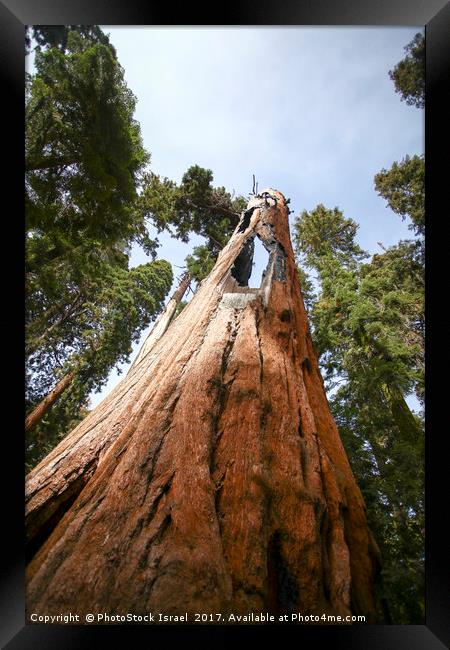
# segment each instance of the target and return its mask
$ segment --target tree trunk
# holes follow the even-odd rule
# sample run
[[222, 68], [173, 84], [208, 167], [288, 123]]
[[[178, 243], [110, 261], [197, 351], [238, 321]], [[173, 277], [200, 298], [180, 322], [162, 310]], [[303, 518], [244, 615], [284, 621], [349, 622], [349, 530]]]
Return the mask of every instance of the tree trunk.
[[[374, 621], [373, 583], [380, 557], [367, 525], [363, 498], [356, 483], [327, 402], [309, 331], [289, 235], [288, 210], [283, 195], [271, 189], [251, 199], [233, 236], [218, 257], [215, 267], [174, 323], [107, 398], [32, 471], [27, 480], [27, 523], [29, 539], [44, 540], [27, 569], [27, 611], [49, 615], [71, 610], [81, 615], [92, 612], [188, 614], [192, 624], [194, 613], [221, 613], [226, 624], [228, 615], [254, 612], [326, 614], [335, 615], [361, 614]], [[271, 254], [260, 290], [246, 288], [249, 250], [256, 234]]]
[[423, 437], [423, 432], [417, 421], [404, 398], [402, 391], [394, 384], [389, 385], [383, 384], [382, 389], [390, 408], [394, 420], [401, 434], [403, 440], [415, 443]]
[[[57, 306], [52, 309], [47, 310], [45, 315], [47, 321], [56, 312], [60, 311], [60, 316], [55, 322], [48, 326], [42, 334], [35, 338], [29, 336], [30, 340], [26, 346], [26, 354], [30, 355], [37, 351], [41, 344], [46, 342], [51, 333], [73, 315], [75, 310], [82, 305], [85, 299], [83, 294], [78, 294], [74, 301], [67, 307], [65, 304], [63, 308]], [[30, 329], [35, 323], [32, 322], [29, 326]]]
[[52, 390], [41, 401], [26, 418], [25, 423], [25, 431], [27, 432], [36, 426], [37, 423], [41, 421], [44, 416], [60, 396], [68, 387], [72, 382], [75, 376], [75, 372], [72, 371], [65, 374]]
[[44, 156], [34, 160], [27, 160], [25, 163], [25, 171], [28, 172], [40, 170], [45, 169], [51, 169], [56, 167], [67, 166], [75, 164], [80, 162], [79, 158], [69, 157], [48, 156]]
[[[405, 400], [403, 391], [394, 383], [390, 383], [380, 382], [379, 386], [382, 394], [385, 399], [394, 421], [398, 428], [403, 440], [415, 443], [423, 437], [423, 431]], [[356, 334], [359, 344], [367, 350], [372, 350], [374, 346], [370, 342], [368, 336], [361, 331]], [[387, 361], [384, 354], [383, 359]]]
[[192, 279], [191, 275], [187, 272], [182, 277], [178, 287], [173, 294], [164, 310], [158, 318], [136, 357], [130, 367], [129, 372], [152, 350], [155, 344], [164, 334], [172, 321], [178, 305], [182, 299]]

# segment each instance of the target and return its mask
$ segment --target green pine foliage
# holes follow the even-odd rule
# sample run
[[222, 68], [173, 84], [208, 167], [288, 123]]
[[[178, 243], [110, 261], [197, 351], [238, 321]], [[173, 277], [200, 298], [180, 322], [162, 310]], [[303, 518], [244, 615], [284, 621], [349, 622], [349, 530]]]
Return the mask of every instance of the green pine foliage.
[[[132, 343], [161, 310], [173, 280], [171, 265], [164, 260], [155, 260], [156, 243], [147, 236], [146, 217], [139, 205], [139, 191], [149, 156], [142, 146], [139, 124], [133, 118], [136, 100], [124, 81], [123, 71], [107, 36], [97, 27], [40, 27], [33, 28], [33, 36], [37, 42], [34, 76], [27, 77], [26, 114], [26, 341], [27, 366], [26, 407], [29, 413], [69, 371], [75, 371], [75, 379], [26, 439], [27, 470], [40, 460], [86, 412], [89, 393], [104, 384], [112, 368], [129, 359]], [[154, 260], [129, 270], [129, 252], [133, 242], [139, 243]]]
[[106, 382], [112, 368], [129, 360], [132, 342], [138, 341], [141, 333], [164, 307], [164, 300], [172, 284], [173, 278], [171, 265], [163, 260], [155, 260], [128, 270], [106, 265], [99, 269], [101, 279], [95, 292], [82, 305], [82, 311], [61, 329], [54, 329], [28, 361], [27, 402], [30, 409], [48, 393], [59, 378], [71, 370], [76, 370], [75, 380], [31, 433], [27, 442], [27, 464], [31, 467], [47, 453], [79, 419], [79, 412], [85, 409], [88, 396], [94, 389], [98, 392]]
[[336, 207], [332, 210], [328, 210], [320, 203], [316, 208], [309, 213], [305, 210], [294, 224], [294, 235], [297, 248], [305, 258], [309, 266], [314, 266], [317, 261], [324, 258], [327, 254], [332, 253], [335, 259], [345, 265], [353, 264], [355, 260], [361, 259], [368, 256], [354, 241], [358, 227], [356, 223], [349, 219], [345, 219], [341, 211]]
[[300, 282], [301, 289], [303, 300], [308, 314], [312, 309], [317, 299], [316, 292], [315, 294], [314, 284], [306, 271], [301, 267], [297, 265], [297, 271]]
[[424, 193], [425, 169], [424, 156], [415, 155], [411, 157], [407, 156], [399, 163], [395, 162], [388, 171], [384, 169], [375, 176], [375, 189], [387, 202], [389, 208], [403, 219], [411, 219], [409, 227], [417, 236], [423, 236], [425, 231], [425, 212]]
[[159, 232], [165, 230], [184, 242], [188, 242], [190, 234], [195, 233], [205, 239], [205, 244], [195, 247], [192, 254], [186, 258], [187, 267], [194, 280], [198, 283], [211, 271], [219, 253], [226, 243], [239, 222], [240, 214], [247, 204], [243, 196], [234, 197], [222, 187], [213, 187], [213, 172], [196, 165], [189, 168], [183, 176], [179, 185], [169, 179], [160, 177], [152, 173], [146, 175], [139, 204], [141, 210], [156, 226]]
[[409, 105], [413, 105], [422, 109], [425, 105], [425, 41], [424, 37], [421, 33], [417, 33], [410, 43], [405, 48], [406, 56], [389, 72], [389, 76], [395, 85], [395, 90], [401, 95], [401, 99]]
[[211, 250], [207, 245], [194, 247], [192, 254], [186, 256], [186, 266], [193, 279], [199, 284], [203, 279], [209, 275], [215, 264], [217, 257], [216, 249]]
[[25, 27], [25, 50], [26, 54], [30, 53], [32, 44], [31, 37], [33, 38], [37, 45], [32, 49], [36, 52], [51, 48], [58, 49], [64, 53], [68, 50], [69, 35], [76, 33], [80, 34], [85, 41], [91, 41], [101, 43], [109, 46], [115, 56], [115, 50], [109, 40], [109, 36], [104, 33], [99, 26], [95, 25], [35, 25]]
[[178, 304], [175, 311], [174, 318], [176, 318], [186, 306], [188, 304], [187, 301], [181, 300]]
[[101, 245], [124, 240], [136, 240], [146, 232], [142, 214], [135, 209], [138, 182], [149, 157], [142, 145], [139, 125], [133, 118], [136, 100], [124, 81], [122, 69], [109, 46], [83, 39], [79, 32], [71, 32], [68, 37], [69, 50], [66, 54], [54, 48], [35, 54], [36, 75], [27, 82], [26, 111], [26, 208], [27, 229], [38, 233], [42, 231], [59, 236], [53, 248], [45, 254], [55, 257], [67, 239], [71, 246], [81, 245], [86, 238], [97, 240]]
[[358, 225], [336, 208], [328, 210], [321, 204], [309, 213], [305, 211], [294, 221], [294, 244], [303, 276], [309, 268], [317, 277], [318, 291], [309, 300], [309, 311], [314, 343], [329, 394], [330, 404], [353, 469], [366, 501], [370, 526], [377, 538], [383, 557], [382, 581], [379, 586], [380, 620], [391, 620], [397, 623], [420, 623], [423, 619], [423, 444], [423, 419], [411, 412], [404, 398], [413, 393], [423, 402], [424, 379], [423, 300], [423, 268], [417, 256], [416, 242], [404, 241], [365, 261], [369, 256], [355, 243]]

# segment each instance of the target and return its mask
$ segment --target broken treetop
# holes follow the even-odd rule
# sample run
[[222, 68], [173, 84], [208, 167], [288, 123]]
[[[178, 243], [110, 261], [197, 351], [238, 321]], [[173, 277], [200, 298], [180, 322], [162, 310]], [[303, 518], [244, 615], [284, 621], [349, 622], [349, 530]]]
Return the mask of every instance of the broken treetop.
[[[241, 297], [242, 306], [251, 299], [251, 294], [262, 295], [266, 305], [271, 284], [273, 280], [285, 281], [286, 277], [286, 234], [289, 241], [289, 230], [288, 223], [280, 223], [280, 214], [287, 216], [286, 211], [272, 210], [271, 208], [280, 208], [286, 206], [286, 201], [284, 197], [279, 191], [269, 188], [254, 195], [250, 200], [245, 211], [242, 213], [240, 221], [230, 243], [240, 233], [245, 234], [244, 240], [241, 244], [241, 250], [237, 256], [231, 269], [231, 275], [236, 283], [236, 287], [226, 287], [226, 293], [243, 293], [243, 287], [248, 298]], [[257, 235], [269, 254], [269, 262], [263, 274], [262, 282], [259, 289], [248, 289], [248, 282], [251, 274], [254, 251], [254, 239]], [[237, 306], [237, 296], [233, 299]], [[230, 300], [227, 296], [223, 296], [225, 300]]]

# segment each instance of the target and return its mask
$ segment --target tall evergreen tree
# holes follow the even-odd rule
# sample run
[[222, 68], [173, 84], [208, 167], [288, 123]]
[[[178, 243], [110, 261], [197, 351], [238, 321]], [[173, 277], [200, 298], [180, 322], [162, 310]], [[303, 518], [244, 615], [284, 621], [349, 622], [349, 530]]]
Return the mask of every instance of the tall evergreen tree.
[[68, 422], [73, 422], [84, 408], [90, 390], [101, 386], [112, 367], [127, 358], [132, 342], [161, 308], [172, 281], [172, 272], [168, 262], [156, 261], [128, 270], [130, 245], [135, 241], [155, 257], [155, 243], [148, 238], [144, 214], [137, 207], [139, 187], [149, 156], [142, 146], [139, 125], [133, 117], [136, 100], [124, 81], [123, 71], [107, 36], [96, 26], [40, 26], [32, 29], [37, 45], [35, 59], [35, 75], [27, 75], [26, 118], [26, 328], [28, 425], [35, 428], [27, 442], [28, 462], [35, 463], [62, 435]]
[[[173, 276], [170, 264], [162, 260], [157, 260], [127, 270], [113, 267], [100, 267], [101, 282], [98, 291], [83, 303], [83, 311], [73, 322], [67, 325], [67, 336], [61, 341], [61, 329], [54, 335], [48, 335], [43, 345], [30, 357], [28, 366], [27, 401], [30, 413], [28, 417], [29, 431], [27, 438], [27, 466], [31, 467], [53, 448], [76, 420], [80, 410], [84, 410], [90, 393], [101, 388], [106, 381], [113, 367], [128, 361], [132, 342], [139, 339], [140, 334], [163, 308], [165, 298], [172, 284]], [[50, 388], [42, 390], [46, 384]], [[55, 382], [59, 390], [55, 391]]]
[[[375, 188], [379, 195], [385, 199], [388, 207], [405, 221], [409, 221], [408, 228], [413, 231], [416, 238], [409, 243], [414, 247], [414, 264], [419, 263], [424, 271], [425, 257], [425, 165], [424, 155], [415, 155], [411, 157], [407, 155], [400, 163], [394, 162], [389, 170], [383, 169], [374, 177]], [[422, 286], [424, 282], [423, 276], [420, 282]]]
[[145, 236], [144, 220], [134, 205], [140, 175], [149, 159], [142, 145], [139, 125], [133, 118], [136, 100], [124, 81], [123, 71], [110, 47], [84, 38], [77, 31], [68, 34], [68, 53], [53, 48], [36, 54], [35, 60], [36, 74], [28, 79], [26, 102], [26, 206], [27, 228], [37, 237], [43, 231], [52, 238], [48, 251], [40, 250], [40, 258], [46, 261], [57, 258], [69, 247], [81, 246], [88, 240], [103, 246], [125, 241], [129, 242]]
[[368, 256], [356, 243], [357, 224], [343, 215], [337, 208], [329, 210], [320, 205], [310, 213], [303, 212], [294, 224], [294, 240], [300, 262], [316, 272], [320, 290], [310, 310], [314, 342], [330, 393], [330, 404], [367, 503], [369, 523], [377, 535], [384, 561], [383, 585], [380, 589], [380, 616], [400, 622], [421, 622], [423, 615], [423, 423], [408, 407], [405, 397], [414, 392], [420, 397], [423, 393], [423, 341], [420, 324], [423, 314], [423, 290], [420, 265], [415, 258], [415, 245], [405, 241], [379, 255], [374, 255], [369, 264], [362, 261]]

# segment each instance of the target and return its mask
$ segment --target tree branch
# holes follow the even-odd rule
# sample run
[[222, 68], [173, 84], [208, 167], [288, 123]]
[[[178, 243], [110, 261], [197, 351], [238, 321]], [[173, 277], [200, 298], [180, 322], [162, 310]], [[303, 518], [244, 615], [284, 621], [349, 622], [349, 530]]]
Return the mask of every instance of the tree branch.
[[80, 162], [78, 158], [69, 157], [48, 156], [37, 159], [33, 161], [31, 160], [26, 160], [25, 167], [25, 172], [35, 171], [45, 169], [49, 169], [64, 166], [68, 166]]

